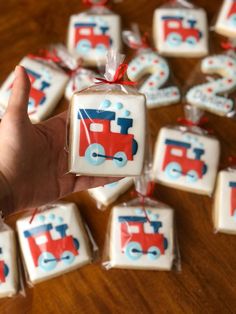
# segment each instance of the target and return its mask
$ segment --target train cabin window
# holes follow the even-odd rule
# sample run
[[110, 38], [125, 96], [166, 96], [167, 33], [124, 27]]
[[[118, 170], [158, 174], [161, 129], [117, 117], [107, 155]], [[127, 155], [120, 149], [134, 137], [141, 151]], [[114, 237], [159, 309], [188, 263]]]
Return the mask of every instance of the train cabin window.
[[169, 21], [168, 26], [170, 28], [175, 29], [179, 28], [179, 22], [175, 21]]
[[90, 131], [95, 132], [103, 132], [103, 124], [99, 123], [91, 123], [90, 126]]
[[47, 235], [44, 235], [36, 237], [35, 241], [37, 245], [41, 245], [48, 242], [48, 240], [46, 236]]
[[89, 28], [84, 28], [79, 30], [80, 35], [89, 36], [91, 33], [91, 29]]
[[182, 157], [183, 155], [183, 150], [182, 149], [172, 148], [171, 151], [171, 155], [179, 157]]
[[129, 225], [128, 227], [128, 231], [130, 234], [134, 234], [139, 233], [139, 227], [136, 225]]

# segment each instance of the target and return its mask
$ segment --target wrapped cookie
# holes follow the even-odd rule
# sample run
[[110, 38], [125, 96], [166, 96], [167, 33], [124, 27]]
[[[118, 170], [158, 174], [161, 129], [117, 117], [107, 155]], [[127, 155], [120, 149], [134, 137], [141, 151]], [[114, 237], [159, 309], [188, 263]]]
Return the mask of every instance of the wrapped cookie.
[[213, 218], [214, 225], [216, 232], [219, 232], [232, 234], [236, 234], [236, 168], [235, 166], [236, 162], [236, 158], [234, 158], [234, 165], [226, 169], [219, 172], [217, 182], [217, 187], [215, 193], [214, 199]]
[[17, 293], [19, 289], [18, 274], [17, 255], [16, 250], [16, 244], [14, 231], [0, 219], [0, 298], [9, 297], [13, 297]]
[[[69, 78], [67, 74], [59, 67], [57, 66], [58, 58], [50, 56], [43, 56], [28, 55], [21, 60], [19, 64], [24, 67], [28, 75], [31, 85], [28, 106], [28, 113], [32, 122], [36, 123], [45, 119], [52, 113], [62, 96], [63, 96], [65, 87]], [[5, 114], [14, 80], [14, 73], [12, 72], [4, 82], [0, 90], [0, 118]]]
[[92, 262], [92, 253], [89, 239], [77, 207], [72, 203], [60, 202], [40, 209], [35, 217], [31, 215], [21, 218], [17, 222], [17, 230], [24, 264], [28, 278], [29, 283], [34, 284], [60, 275], [76, 269]]
[[132, 81], [140, 81], [149, 73], [149, 77], [140, 85], [139, 90], [141, 93], [145, 94], [148, 108], [154, 108], [168, 105], [178, 103], [180, 100], [180, 91], [178, 87], [172, 86], [170, 77], [171, 75], [171, 71], [168, 62], [149, 46], [147, 39], [147, 36], [141, 37], [137, 27], [135, 27], [134, 31], [124, 31], [123, 36], [125, 41], [128, 46], [136, 51], [136, 55], [129, 64], [127, 72], [128, 77]]
[[133, 83], [124, 79], [124, 75], [127, 68], [127, 64], [123, 63], [124, 56], [118, 55], [113, 51], [109, 51], [106, 69], [105, 78], [100, 80], [93, 86], [83, 91], [74, 94], [71, 103], [70, 110], [69, 125], [70, 129], [69, 152], [69, 172], [80, 175], [103, 176], [115, 176], [119, 177], [128, 176], [139, 176], [142, 172], [145, 158], [146, 140], [146, 107], [145, 96], [132, 87]]
[[155, 46], [157, 50], [161, 55], [177, 57], [201, 57], [208, 54], [208, 30], [206, 13], [204, 9], [196, 7], [187, 1], [183, 0], [179, 1], [178, 0], [165, 3], [164, 5], [156, 9], [154, 13], [153, 24], [153, 34]]
[[121, 21], [120, 16], [114, 13], [105, 6], [108, 1], [100, 0], [102, 1], [84, 0], [85, 4], [89, 5], [90, 9], [84, 12], [77, 14], [71, 16], [69, 24], [67, 46], [70, 52], [79, 57], [83, 58], [84, 64], [90, 66], [105, 65], [106, 61], [106, 55], [109, 49], [113, 49], [117, 51], [121, 51]]
[[220, 34], [224, 36], [232, 38], [236, 38], [236, 2], [233, 0], [224, 0], [220, 9], [215, 26], [215, 31]]
[[153, 177], [156, 181], [168, 186], [199, 194], [203, 194], [211, 196], [214, 188], [218, 167], [220, 155], [220, 144], [218, 140], [201, 127], [204, 123], [203, 113], [199, 109], [189, 106], [185, 107], [186, 118], [181, 120], [182, 125], [178, 126], [170, 126], [161, 128], [156, 141], [153, 168]]

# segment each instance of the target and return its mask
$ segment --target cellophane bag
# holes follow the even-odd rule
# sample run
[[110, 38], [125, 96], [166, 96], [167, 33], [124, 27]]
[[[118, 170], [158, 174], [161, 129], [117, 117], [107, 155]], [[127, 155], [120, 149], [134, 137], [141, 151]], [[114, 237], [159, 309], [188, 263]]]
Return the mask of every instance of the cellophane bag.
[[187, 105], [185, 108], [185, 118], [179, 118], [179, 125], [168, 126], [161, 128], [156, 140], [152, 175], [154, 180], [164, 185], [187, 191], [194, 193], [211, 196], [213, 192], [219, 163], [220, 153], [220, 143], [204, 126], [207, 121], [203, 116], [203, 112], [197, 108]]
[[121, 20], [120, 16], [112, 12], [106, 5], [108, 1], [90, 1], [84, 0], [84, 4], [90, 7], [87, 11], [72, 15], [70, 18], [68, 33], [67, 46], [69, 51], [76, 56], [83, 58], [85, 65], [92, 66], [101, 66], [106, 64], [106, 55], [109, 49], [113, 49], [119, 51], [121, 50]]
[[[151, 109], [178, 103], [181, 97], [179, 88], [174, 81], [170, 67], [166, 59], [162, 57], [152, 48], [148, 41], [148, 35], [146, 34], [142, 37], [141, 37], [137, 24], [133, 24], [131, 31], [123, 31], [123, 39], [127, 46], [135, 51], [135, 55], [130, 62], [128, 67], [127, 74], [130, 80], [139, 82], [139, 91], [144, 94], [145, 94], [147, 102], [147, 107]], [[148, 78], [145, 77], [149, 74]]]
[[29, 212], [21, 218], [16, 223], [21, 252], [23, 263], [25, 270], [27, 281], [31, 286], [38, 283], [58, 276], [77, 269], [88, 264], [92, 263], [93, 259], [97, 253], [98, 248], [88, 228], [84, 223], [76, 204], [65, 202], [59, 202], [46, 205]]
[[139, 93], [134, 87], [134, 83], [125, 79], [125, 74], [127, 69], [127, 65], [124, 61], [124, 57], [111, 49], [107, 56], [106, 70], [103, 78], [97, 79], [96, 84], [80, 92], [74, 94], [71, 102], [68, 120], [69, 136], [69, 172], [79, 175], [119, 177], [138, 176], [142, 173], [146, 155], [147, 127], [146, 101], [144, 95]]

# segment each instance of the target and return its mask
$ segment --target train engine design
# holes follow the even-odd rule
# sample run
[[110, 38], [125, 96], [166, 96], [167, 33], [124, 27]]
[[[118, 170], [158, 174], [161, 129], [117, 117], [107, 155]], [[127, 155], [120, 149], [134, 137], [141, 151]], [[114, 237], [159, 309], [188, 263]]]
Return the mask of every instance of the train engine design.
[[193, 19], [188, 19], [187, 22], [189, 25], [189, 27], [184, 26], [184, 18], [179, 16], [163, 16], [162, 18], [163, 22], [164, 40], [169, 44], [172, 46], [178, 46], [185, 42], [190, 45], [194, 45], [198, 43], [200, 40], [202, 36], [202, 32], [198, 29], [195, 26], [197, 22], [197, 20]]
[[188, 150], [192, 148], [192, 145], [189, 143], [175, 140], [167, 139], [166, 138], [165, 143], [166, 147], [162, 167], [162, 169], [169, 178], [174, 180], [186, 175], [188, 182], [195, 182], [200, 179], [206, 174], [207, 170], [207, 165], [201, 160], [201, 156], [205, 153], [205, 150], [201, 148], [193, 148], [193, 153], [195, 154], [195, 158], [188, 158]]
[[231, 1], [232, 3], [227, 15], [227, 20], [232, 26], [236, 26], [236, 0], [233, 0]]
[[133, 134], [128, 134], [128, 130], [133, 126], [133, 119], [129, 118], [117, 118], [117, 124], [120, 128], [120, 133], [111, 132], [111, 121], [116, 120], [116, 112], [104, 110], [86, 109], [80, 109], [78, 113], [78, 119], [80, 120], [79, 133], [80, 142], [79, 147], [79, 156], [85, 156], [86, 161], [90, 164], [95, 166], [100, 165], [107, 160], [113, 160], [115, 165], [118, 167], [122, 167], [126, 165], [128, 161], [133, 161], [133, 156], [137, 153], [138, 145]]
[[[9, 268], [5, 262], [3, 262], [5, 261], [0, 259], [0, 284], [2, 284], [6, 282], [6, 277], [8, 276], [9, 272]], [[0, 249], [0, 256], [3, 253], [2, 250], [1, 246]]]
[[62, 224], [55, 227], [55, 231], [59, 234], [59, 238], [53, 239], [51, 234], [53, 227], [51, 223], [47, 224], [40, 225], [29, 230], [24, 231], [24, 237], [27, 238], [28, 243], [31, 254], [35, 267], [38, 267], [45, 271], [51, 271], [56, 267], [58, 262], [62, 261], [64, 264], [68, 265], [72, 264], [76, 256], [79, 255], [79, 241], [71, 236], [66, 234], [67, 233], [68, 225], [66, 224]]
[[236, 219], [236, 182], [231, 181], [230, 183], [229, 181], [229, 186], [231, 189], [230, 197], [231, 201], [231, 205], [230, 214], [232, 216]]
[[[108, 50], [110, 47], [112, 43], [112, 41], [110, 37], [107, 33], [109, 29], [109, 27], [104, 25], [105, 26], [99, 26], [99, 28], [97, 23], [77, 23], [75, 24], [74, 25], [75, 33], [74, 42], [74, 46], [77, 50], [78, 52], [82, 53], [86, 53], [90, 50], [92, 49], [96, 49], [98, 51], [104, 52]], [[101, 33], [97, 34], [95, 31], [95, 29], [99, 29]]]
[[[158, 221], [148, 221], [147, 217], [135, 216], [119, 216], [118, 220], [120, 224], [121, 232], [121, 247], [122, 251], [129, 259], [134, 261], [139, 259], [142, 255], [147, 255], [149, 259], [154, 260], [158, 259], [162, 255], [164, 255], [168, 245], [167, 237], [166, 239], [163, 234], [159, 233], [159, 230], [162, 226], [162, 222]], [[145, 224], [150, 224], [152, 231], [152, 233], [145, 232]]]
[[[28, 106], [28, 113], [29, 115], [33, 114], [37, 111], [37, 107], [44, 104], [46, 100], [46, 96], [45, 91], [46, 88], [50, 87], [50, 83], [46, 82], [47, 81], [42, 80], [42, 75], [39, 74], [29, 69], [25, 68], [26, 71], [28, 75], [31, 85], [30, 93], [29, 97]], [[36, 84], [38, 85], [39, 81], [41, 86], [38, 88], [36, 88]], [[9, 90], [12, 88], [13, 84], [13, 82], [9, 88]]]

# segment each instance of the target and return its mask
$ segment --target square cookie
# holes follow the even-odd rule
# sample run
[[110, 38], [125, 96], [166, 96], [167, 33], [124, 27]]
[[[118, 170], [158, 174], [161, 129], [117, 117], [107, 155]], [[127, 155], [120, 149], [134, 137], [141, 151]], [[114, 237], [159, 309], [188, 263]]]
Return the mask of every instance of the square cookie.
[[208, 30], [206, 12], [202, 9], [169, 8], [160, 8], [155, 10], [154, 15], [153, 29], [154, 35], [154, 41], [156, 48], [160, 54], [168, 56], [191, 57], [200, 57], [208, 54]]
[[224, 0], [218, 16], [217, 21], [215, 27], [215, 31], [220, 34], [227, 37], [236, 38], [236, 1], [234, 0]]
[[15, 235], [13, 230], [8, 227], [9, 226], [4, 225], [3, 230], [0, 231], [0, 298], [7, 297], [11, 297], [17, 293], [18, 287], [18, 280], [17, 259], [16, 250]]
[[217, 231], [225, 233], [229, 233], [236, 234], [236, 170], [228, 171], [224, 170], [219, 173], [217, 183], [217, 187], [215, 195], [214, 206], [214, 224]]
[[188, 131], [184, 132], [177, 128], [171, 128], [165, 127], [161, 129], [156, 142], [154, 158], [153, 172], [153, 176], [155, 180], [169, 186], [172, 186], [176, 188], [201, 194], [211, 195], [213, 191], [217, 172], [220, 154], [220, 145], [218, 140], [212, 137], [196, 134]]
[[[69, 78], [65, 73], [58, 69], [49, 66], [44, 63], [34, 60], [28, 57], [24, 57], [20, 63], [21, 66], [24, 66], [29, 78], [31, 83], [31, 87], [28, 106], [28, 113], [30, 118], [32, 122], [36, 123], [45, 119], [50, 115], [63, 95], [67, 82]], [[12, 88], [14, 79], [14, 72], [12, 72], [3, 84], [0, 90], [0, 116], [2, 117], [4, 114], [8, 105], [8, 103]]]
[[174, 251], [173, 214], [173, 210], [167, 207], [159, 208], [146, 207], [146, 216], [142, 208], [134, 207], [120, 207], [118, 206], [113, 208], [112, 213], [110, 229], [109, 257], [110, 263], [110, 267], [119, 268], [123, 268], [155, 270], [171, 270], [174, 258]]
[[113, 49], [119, 51], [121, 50], [121, 23], [120, 16], [113, 13], [94, 15], [87, 13], [83, 13], [76, 15], [72, 15], [70, 19], [68, 33], [68, 37], [67, 46], [69, 51], [78, 57], [81, 57], [83, 60], [85, 65], [95, 66], [100, 65], [104, 65], [106, 62], [106, 56], [108, 49]]
[[102, 176], [137, 176], [141, 174], [143, 168], [145, 152], [146, 128], [146, 113], [145, 96], [137, 93], [131, 93], [127, 94], [120, 91], [98, 91], [88, 90], [73, 95], [71, 106], [70, 129], [70, 145], [69, 172], [83, 175]]
[[51, 209], [43, 211], [36, 216], [30, 225], [30, 216], [17, 220], [17, 228], [19, 240], [24, 262], [27, 270], [30, 282], [34, 284], [57, 276], [73, 270], [91, 262], [91, 254], [88, 237], [85, 230], [78, 210], [75, 204], [71, 203], [61, 203], [54, 204]]
[[131, 187], [133, 183], [133, 179], [131, 178], [124, 178], [120, 180], [100, 187], [99, 187], [88, 190], [89, 194], [99, 203], [103, 205], [107, 206], [114, 202], [121, 195]]

